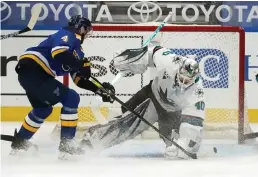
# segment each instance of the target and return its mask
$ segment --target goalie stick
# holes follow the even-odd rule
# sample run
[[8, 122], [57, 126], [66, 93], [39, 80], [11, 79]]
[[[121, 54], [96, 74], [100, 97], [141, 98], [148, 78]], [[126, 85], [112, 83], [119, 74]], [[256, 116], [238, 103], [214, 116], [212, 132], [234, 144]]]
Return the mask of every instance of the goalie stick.
[[22, 34], [32, 30], [34, 27], [37, 21], [39, 16], [42, 9], [42, 5], [40, 4], [36, 4], [38, 5], [35, 5], [32, 11], [32, 15], [30, 20], [27, 26], [28, 27], [26, 27], [23, 29], [19, 31], [15, 32], [5, 35], [1, 35], [1, 40], [6, 39], [17, 36], [20, 34]]
[[108, 92], [97, 79], [91, 76], [92, 80], [93, 79], [92, 81], [97, 87], [101, 89], [105, 92], [109, 94], [113, 99], [119, 103], [125, 108], [136, 116], [142, 121], [148, 125], [153, 129], [163, 138], [170, 142], [179, 149], [187, 155], [193, 159], [197, 159], [197, 155], [189, 152], [187, 151], [178, 144], [172, 140], [167, 138], [167, 137], [160, 133], [159, 129], [154, 126], [148, 121], [139, 114], [130, 108], [126, 106], [124, 102], [123, 102], [113, 94]]

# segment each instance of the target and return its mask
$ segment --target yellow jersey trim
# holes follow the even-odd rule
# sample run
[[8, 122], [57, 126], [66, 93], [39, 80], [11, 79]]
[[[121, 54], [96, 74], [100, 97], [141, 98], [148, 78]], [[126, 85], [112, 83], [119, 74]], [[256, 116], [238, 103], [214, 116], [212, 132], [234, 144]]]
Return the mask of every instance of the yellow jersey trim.
[[31, 59], [33, 60], [41, 66], [46, 72], [54, 77], [55, 77], [55, 75], [45, 64], [45, 63], [40, 60], [41, 59], [36, 56], [31, 54], [24, 54], [26, 55], [22, 55], [19, 59], [19, 60], [26, 59]]
[[67, 49], [58, 49], [54, 51], [53, 51], [51, 55], [52, 55], [52, 57], [53, 59], [56, 55], [61, 53], [67, 51]]
[[61, 120], [61, 126], [70, 127], [76, 127], [78, 123], [78, 120], [72, 121], [65, 121]]
[[75, 35], [77, 39], [81, 40], [81, 35], [77, 34], [75, 34]]
[[86, 67], [91, 66], [91, 63], [89, 62], [85, 63], [84, 63], [83, 67]]
[[22, 125], [25, 129], [31, 132], [35, 132], [34, 133], [39, 129], [34, 127], [33, 127], [29, 125], [24, 121]]
[[74, 80], [74, 83], [77, 85], [81, 78], [77, 76]]

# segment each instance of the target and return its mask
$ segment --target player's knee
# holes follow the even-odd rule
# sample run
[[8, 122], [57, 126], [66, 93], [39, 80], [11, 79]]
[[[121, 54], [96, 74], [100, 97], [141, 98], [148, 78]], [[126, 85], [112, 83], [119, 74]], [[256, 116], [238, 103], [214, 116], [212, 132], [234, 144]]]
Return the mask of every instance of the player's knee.
[[35, 116], [41, 119], [46, 119], [52, 112], [53, 108], [51, 107], [47, 107], [45, 108], [33, 108], [33, 112], [32, 110], [34, 116]]
[[80, 101], [80, 97], [78, 93], [75, 90], [71, 89], [70, 89], [66, 96], [62, 101], [61, 104], [62, 102], [63, 107], [67, 108], [68, 109], [70, 108], [77, 109]]

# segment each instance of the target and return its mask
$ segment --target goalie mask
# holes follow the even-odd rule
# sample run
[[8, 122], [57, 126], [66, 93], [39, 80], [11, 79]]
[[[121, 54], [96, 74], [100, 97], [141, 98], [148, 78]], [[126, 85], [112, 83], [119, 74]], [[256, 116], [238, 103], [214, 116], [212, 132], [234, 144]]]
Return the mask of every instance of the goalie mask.
[[200, 74], [199, 69], [199, 65], [195, 60], [187, 58], [183, 61], [181, 66], [178, 71], [177, 76], [178, 83], [181, 88], [181, 89], [185, 89], [198, 81], [200, 76], [198, 75]]

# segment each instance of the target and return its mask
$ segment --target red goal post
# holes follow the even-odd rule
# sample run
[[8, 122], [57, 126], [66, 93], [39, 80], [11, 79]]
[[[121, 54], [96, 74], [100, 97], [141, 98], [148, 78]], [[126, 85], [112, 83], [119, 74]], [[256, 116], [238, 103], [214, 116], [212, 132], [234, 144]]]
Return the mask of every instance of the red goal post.
[[[183, 26], [167, 25], [162, 28], [158, 36], [153, 40], [160, 40], [165, 47], [173, 48], [174, 52], [184, 55], [188, 55], [195, 56], [200, 62], [205, 59], [203, 63], [203, 73], [208, 72], [205, 77], [209, 79], [205, 82], [208, 94], [206, 94], [207, 101], [207, 105], [215, 106], [216, 108], [211, 107], [208, 113], [210, 119], [227, 119], [227, 115], [232, 116], [237, 127], [237, 138], [239, 143], [242, 143], [247, 136], [246, 127], [248, 123], [248, 118], [246, 113], [244, 83], [244, 70], [245, 48], [245, 33], [243, 29], [239, 27], [223, 26], [199, 26], [193, 25], [189, 26], [181, 25]], [[92, 60], [93, 68], [93, 74], [101, 81], [111, 81], [117, 72], [112, 66], [112, 58], [117, 50], [123, 48], [135, 48], [140, 47], [142, 42], [147, 39], [156, 28], [156, 25], [95, 25], [93, 27], [94, 32], [92, 36], [84, 41], [83, 48], [87, 57], [92, 56], [97, 56]], [[150, 71], [149, 74], [124, 78], [116, 87], [118, 97], [124, 98], [124, 102], [127, 99], [149, 81], [151, 77]], [[91, 102], [95, 98], [92, 93], [78, 89], [83, 101], [88, 100], [84, 103], [80, 104], [79, 115], [79, 120], [92, 122], [94, 113], [89, 113], [90, 109], [95, 106]], [[76, 89], [73, 84], [69, 80], [69, 76], [64, 77], [64, 84], [68, 86]], [[115, 107], [119, 108], [119, 105], [109, 105], [104, 107], [108, 110], [101, 111], [107, 116], [109, 109]], [[229, 88], [228, 92], [223, 93], [221, 99], [216, 101], [213, 97], [220, 94], [219, 91], [223, 92]], [[219, 107], [222, 102], [229, 103], [229, 111]], [[222, 97], [231, 93], [231, 89], [235, 93], [225, 98]], [[132, 86], [133, 82], [137, 80], [139, 86]], [[129, 79], [130, 84], [126, 85], [125, 80]], [[225, 124], [233, 122], [230, 118]], [[220, 75], [219, 79], [213, 79]], [[128, 91], [128, 87], [134, 88]], [[95, 60], [98, 55], [99, 60]], [[210, 57], [214, 56], [214, 59], [206, 57]], [[223, 64], [227, 65], [223, 69]], [[213, 94], [215, 89], [217, 94]], [[110, 71], [106, 71], [108, 67]], [[185, 54], [185, 51], [190, 52]], [[230, 104], [235, 105], [230, 107]], [[218, 121], [214, 120], [215, 124]]]

